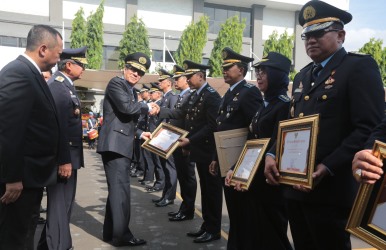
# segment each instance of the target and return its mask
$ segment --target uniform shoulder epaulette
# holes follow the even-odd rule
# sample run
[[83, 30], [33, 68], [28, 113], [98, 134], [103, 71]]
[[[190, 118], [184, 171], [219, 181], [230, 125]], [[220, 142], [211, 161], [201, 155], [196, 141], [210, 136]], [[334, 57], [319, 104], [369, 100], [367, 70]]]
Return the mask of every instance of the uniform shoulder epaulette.
[[279, 95], [278, 97], [281, 101], [286, 102], [290, 102], [290, 98], [286, 95]]
[[359, 52], [348, 52], [348, 55], [353, 56], [357, 56], [362, 57], [369, 56], [371, 55]]
[[249, 88], [253, 87], [254, 85], [250, 83], [246, 82], [248, 83], [246, 83], [242, 86]]
[[299, 71], [302, 71], [306, 69], [315, 63], [313, 62], [311, 62], [308, 64]]
[[65, 80], [64, 77], [60, 76], [58, 76], [54, 79], [59, 82], [63, 82]]
[[209, 92], [213, 93], [216, 92], [213, 88], [209, 86], [208, 88], [207, 88]]
[[122, 76], [116, 76], [117, 78], [124, 79], [124, 77]]
[[192, 93], [196, 91], [195, 89], [190, 89], [189, 92]]

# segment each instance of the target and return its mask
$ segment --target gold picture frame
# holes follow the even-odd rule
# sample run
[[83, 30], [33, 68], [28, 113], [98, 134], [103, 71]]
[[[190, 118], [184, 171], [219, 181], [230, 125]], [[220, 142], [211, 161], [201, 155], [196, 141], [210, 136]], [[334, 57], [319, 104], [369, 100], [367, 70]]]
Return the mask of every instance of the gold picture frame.
[[250, 185], [252, 182], [266, 151], [270, 140], [269, 138], [265, 138], [261, 139], [250, 140], [246, 141], [246, 142], [236, 164], [230, 181], [230, 185], [234, 186], [239, 183], [241, 184], [241, 189], [248, 190]]
[[178, 146], [178, 139], [185, 138], [189, 132], [174, 126], [167, 123], [161, 123], [155, 130], [152, 134], [152, 139], [146, 140], [142, 145], [143, 148], [160, 156], [163, 158], [168, 159], [170, 156]]
[[[378, 179], [375, 184], [361, 184], [354, 203], [346, 228], [347, 231], [368, 243], [378, 249], [386, 249], [386, 179], [384, 173], [379, 181]], [[383, 161], [385, 162], [386, 156], [386, 143], [375, 141], [373, 148], [373, 154]], [[383, 167], [385, 173], [385, 164]]]
[[279, 182], [284, 184], [293, 185], [302, 185], [305, 187], [312, 189], [313, 187], [313, 182], [312, 173], [314, 172], [317, 140], [319, 125], [319, 114], [281, 121], [280, 121], [278, 130], [277, 145], [277, 158], [278, 168], [280, 173]]
[[236, 129], [217, 132], [214, 132], [214, 136], [216, 145], [216, 148], [221, 177], [225, 177], [230, 168], [236, 164], [237, 160], [240, 155], [247, 140], [248, 134], [248, 128], [239, 128], [241, 129]]

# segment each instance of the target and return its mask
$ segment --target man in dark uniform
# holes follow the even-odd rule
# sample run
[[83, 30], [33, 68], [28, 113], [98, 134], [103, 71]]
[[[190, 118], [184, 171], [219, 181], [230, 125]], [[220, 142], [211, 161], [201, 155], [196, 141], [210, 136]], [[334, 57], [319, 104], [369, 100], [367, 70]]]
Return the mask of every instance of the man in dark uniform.
[[[170, 221], [182, 221], [186, 220], [193, 219], [194, 215], [195, 206], [195, 202], [197, 187], [197, 183], [195, 173], [195, 162], [190, 161], [190, 157], [188, 154], [184, 154], [181, 148], [179, 146], [173, 153], [177, 174], [181, 192], [182, 202], [178, 211], [176, 212], [169, 212], [168, 215], [172, 217], [169, 218]], [[188, 101], [190, 96], [192, 92], [188, 85], [186, 76], [184, 76], [184, 69], [176, 64], [173, 68], [174, 75], [173, 76], [176, 82], [175, 85], [175, 89], [180, 91], [176, 104], [174, 105], [174, 109], [180, 109]], [[172, 125], [180, 128], [185, 129], [185, 117], [180, 119], [172, 119], [168, 122]]]
[[[173, 203], [176, 196], [177, 180], [177, 176], [175, 164], [173, 154], [167, 159], [159, 157], [165, 176], [165, 184], [161, 198], [154, 205], [158, 207], [163, 207]], [[177, 101], [177, 97], [173, 91], [172, 92], [172, 87], [174, 83], [173, 75], [164, 69], [160, 69], [159, 72], [158, 86], [163, 92], [163, 96], [159, 105], [161, 107], [165, 108], [172, 109]], [[163, 122], [169, 122], [169, 119], [158, 119], [157, 126]]]
[[[148, 193], [163, 191], [165, 184], [165, 176], [162, 165], [161, 166], [160, 158], [154, 153], [144, 149], [143, 151], [145, 158], [147, 168], [145, 174], [147, 178], [154, 178], [155, 174], [155, 183], [151, 186], [146, 184], [146, 189]], [[150, 90], [151, 100], [152, 98], [152, 104], [160, 105], [162, 97], [162, 92], [159, 88], [158, 83], [151, 83], [152, 87]], [[146, 131], [153, 132], [157, 128], [159, 119], [158, 116], [152, 115], [148, 115], [147, 121]], [[161, 201], [158, 199], [151, 199], [155, 203]]]
[[[222, 99], [216, 121], [217, 123], [217, 131], [223, 131], [242, 128], [247, 128], [251, 122], [253, 117], [261, 106], [263, 102], [262, 95], [255, 85], [246, 82], [244, 78], [248, 71], [248, 64], [253, 61], [253, 59], [239, 54], [227, 47], [222, 50], [223, 60], [223, 73], [224, 81], [231, 86], [230, 87]], [[242, 199], [246, 194], [235, 191], [233, 187], [225, 186], [224, 177], [223, 182], [225, 198], [228, 210], [228, 214], [230, 219], [230, 228], [228, 242], [228, 249], [237, 249], [238, 238], [243, 238], [237, 236], [238, 231], [236, 227], [232, 227], [232, 221], [239, 221], [239, 216], [237, 206], [244, 206], [246, 201]], [[217, 153], [215, 153], [215, 157], [210, 166], [210, 172], [215, 175], [217, 175], [219, 171]]]
[[66, 142], [66, 149], [59, 153], [61, 161], [71, 164], [72, 168], [72, 173], [70, 178], [64, 179], [59, 178], [58, 183], [47, 187], [48, 204], [47, 217], [47, 222], [44, 228], [39, 242], [38, 249], [70, 249], [72, 246], [72, 240], [70, 230], [70, 222], [72, 209], [76, 191], [77, 179], [77, 170], [84, 166], [82, 138], [82, 130], [81, 111], [80, 101], [75, 90], [74, 81], [80, 79], [87, 63], [86, 54], [87, 47], [83, 47], [78, 49], [64, 49], [60, 57], [61, 59], [58, 63], [58, 69], [48, 81], [49, 88], [54, 98], [61, 128], [61, 134]]
[[129, 174], [134, 144], [134, 136], [141, 138], [150, 137], [150, 133], [141, 131], [136, 128], [136, 124], [141, 113], [147, 113], [150, 108], [150, 104], [141, 103], [137, 101], [137, 95], [133, 87], [141, 78], [149, 67], [151, 62], [149, 57], [143, 53], [137, 52], [126, 56], [125, 61], [124, 78], [116, 77], [112, 78], [107, 86], [103, 105], [104, 119], [100, 134], [97, 148], [97, 152], [101, 154], [106, 176], [108, 188], [108, 193], [103, 231], [103, 241], [111, 241], [114, 246], [134, 246], [145, 244], [145, 240], [135, 238], [129, 228], [130, 216], [130, 179]]
[[202, 203], [202, 210], [204, 222], [201, 227], [197, 232], [190, 232], [186, 234], [191, 237], [196, 237], [194, 243], [202, 243], [220, 239], [222, 206], [222, 188], [220, 175], [210, 175], [209, 168], [215, 149], [214, 135], [213, 134], [216, 130], [216, 118], [221, 98], [217, 92], [206, 82], [206, 71], [210, 66], [199, 64], [187, 60], [184, 61], [185, 75], [191, 88], [196, 90], [195, 94], [192, 94], [188, 102], [185, 103], [180, 110], [174, 110], [162, 108], [159, 114], [160, 118], [169, 118], [176, 119], [185, 118], [185, 130], [189, 131], [187, 138], [181, 139], [180, 145], [186, 153], [190, 153], [191, 161], [196, 162], [197, 170], [200, 178], [200, 182]]
[[[135, 163], [132, 163], [131, 167], [132, 167], [130, 175], [132, 177], [142, 177], [144, 176], [145, 166], [141, 148], [141, 139], [136, 137], [135, 138], [135, 143], [134, 147], [133, 158], [135, 159]], [[142, 88], [137, 90], [138, 96], [141, 100], [137, 100], [140, 102], [147, 104], [150, 99], [149, 88], [144, 85], [143, 86]], [[145, 115], [141, 114], [138, 120], [137, 127], [143, 131], [147, 131], [141, 128], [139, 128], [143, 126], [145, 117], [148, 117]], [[139, 179], [140, 182], [144, 180]]]
[[[362, 148], [371, 131], [381, 120], [384, 115], [384, 92], [377, 63], [370, 56], [347, 53], [342, 46], [345, 40], [344, 24], [350, 22], [352, 18], [351, 14], [321, 1], [310, 1], [302, 7], [299, 16], [299, 24], [303, 26], [302, 38], [305, 42], [306, 52], [313, 61], [299, 72], [294, 79], [290, 112], [291, 119], [319, 113], [319, 127], [316, 150], [314, 172], [312, 176], [315, 185], [312, 191], [300, 185], [291, 186], [285, 186], [284, 194], [287, 199], [288, 212], [291, 231], [296, 249], [351, 249], [350, 235], [345, 229], [350, 212], [357, 190], [357, 184], [351, 174], [351, 166], [354, 154]], [[269, 184], [279, 184], [276, 179], [279, 175], [276, 166], [274, 155], [266, 157], [265, 175]], [[270, 153], [276, 153], [273, 149]]]
[[0, 249], [34, 249], [34, 237], [43, 191], [43, 187], [55, 184], [58, 174], [64, 177], [69, 177], [72, 170], [66, 170], [58, 173], [57, 166], [66, 164], [57, 161], [58, 154], [61, 146], [66, 143], [61, 138], [58, 116], [52, 95], [42, 75], [42, 71], [50, 70], [59, 60], [62, 52], [63, 41], [59, 32], [53, 28], [45, 25], [34, 25], [28, 33], [25, 52], [7, 65], [0, 72], [0, 191]]

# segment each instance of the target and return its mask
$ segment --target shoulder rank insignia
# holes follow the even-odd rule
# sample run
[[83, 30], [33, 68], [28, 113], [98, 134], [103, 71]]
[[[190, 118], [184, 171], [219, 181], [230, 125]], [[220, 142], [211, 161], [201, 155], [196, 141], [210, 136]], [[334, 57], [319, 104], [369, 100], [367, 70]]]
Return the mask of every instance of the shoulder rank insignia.
[[54, 79], [57, 81], [62, 82], [65, 80], [64, 77], [60, 76], [58, 76]]
[[214, 93], [216, 91], [211, 87], [210, 86], [207, 88], [209, 92]]
[[290, 102], [290, 98], [286, 95], [279, 95], [278, 97], [281, 101], [286, 102]]
[[254, 86], [253, 84], [247, 82], [247, 83], [244, 84], [244, 87], [250, 88]]

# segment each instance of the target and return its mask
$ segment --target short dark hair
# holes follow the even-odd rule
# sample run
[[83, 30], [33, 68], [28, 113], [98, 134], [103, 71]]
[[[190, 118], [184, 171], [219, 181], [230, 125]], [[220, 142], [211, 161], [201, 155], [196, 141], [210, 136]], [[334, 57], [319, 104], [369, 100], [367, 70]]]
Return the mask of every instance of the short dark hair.
[[[57, 41], [56, 37], [59, 36], [62, 40], [62, 37], [60, 33], [55, 29], [49, 26], [45, 25], [34, 25], [29, 32], [27, 37], [27, 41], [26, 50], [31, 51], [35, 50], [35, 49], [43, 43], [49, 41], [47, 45], [51, 48], [57, 45]], [[47, 40], [51, 38], [55, 38], [50, 40]]]
[[248, 71], [248, 65], [243, 63], [236, 63], [236, 64], [239, 68], [243, 68], [244, 69], [243, 76], [245, 77]]
[[57, 64], [59, 72], [60, 71], [64, 71], [66, 67], [67, 62], [69, 62], [73, 63], [74, 62], [70, 59], [63, 59], [65, 60], [60, 60]]

